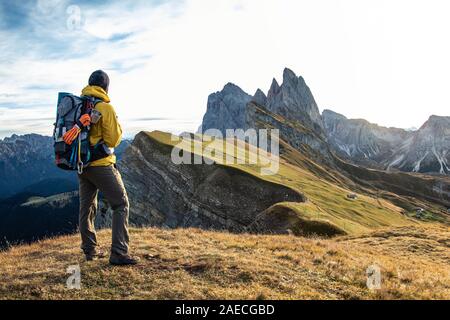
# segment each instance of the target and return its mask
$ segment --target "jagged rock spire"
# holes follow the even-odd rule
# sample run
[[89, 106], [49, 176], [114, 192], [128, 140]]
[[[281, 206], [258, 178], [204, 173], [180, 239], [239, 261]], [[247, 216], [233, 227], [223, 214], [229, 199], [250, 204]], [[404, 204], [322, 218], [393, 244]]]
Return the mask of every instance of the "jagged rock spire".
[[260, 105], [265, 106], [267, 102], [267, 98], [263, 91], [261, 89], [257, 89], [256, 93], [255, 94], [252, 99], [252, 101], [253, 101]]
[[271, 86], [268, 92], [267, 98], [270, 99], [271, 99], [275, 96], [280, 92], [280, 87], [276, 79], [274, 78], [273, 78]]
[[285, 68], [283, 72], [283, 82], [280, 87], [275, 79], [274, 79], [268, 94], [266, 106], [271, 112], [279, 114], [289, 119], [300, 121], [304, 125], [311, 128], [320, 135], [323, 135], [323, 122], [318, 107], [312, 94], [309, 88], [302, 77], [298, 77], [291, 69]]

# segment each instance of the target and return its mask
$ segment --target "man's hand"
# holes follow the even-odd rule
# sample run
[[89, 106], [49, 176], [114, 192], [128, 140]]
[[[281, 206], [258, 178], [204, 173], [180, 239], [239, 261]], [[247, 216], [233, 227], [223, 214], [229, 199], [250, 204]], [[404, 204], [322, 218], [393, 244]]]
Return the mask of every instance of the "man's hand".
[[63, 139], [66, 144], [71, 145], [73, 142], [78, 136], [81, 131], [81, 129], [77, 126], [79, 125], [75, 125], [73, 128], [68, 131], [63, 135]]
[[85, 127], [90, 125], [91, 123], [91, 118], [89, 114], [83, 114], [80, 118], [79, 120], [82, 125], [83, 126]]

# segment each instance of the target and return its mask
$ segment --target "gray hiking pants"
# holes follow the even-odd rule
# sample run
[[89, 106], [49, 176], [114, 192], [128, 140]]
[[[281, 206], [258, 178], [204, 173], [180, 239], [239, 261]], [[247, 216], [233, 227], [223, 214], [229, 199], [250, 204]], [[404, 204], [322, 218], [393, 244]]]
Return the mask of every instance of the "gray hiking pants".
[[128, 227], [129, 205], [127, 194], [119, 171], [112, 164], [111, 166], [95, 167], [87, 167], [82, 174], [78, 175], [79, 181], [79, 197], [80, 201], [79, 226], [82, 241], [81, 248], [86, 254], [94, 252], [97, 246], [97, 239], [94, 224], [97, 208], [97, 198], [99, 190], [102, 193], [113, 211], [112, 224], [112, 242], [111, 253], [119, 255], [124, 255], [128, 254], [129, 238]]

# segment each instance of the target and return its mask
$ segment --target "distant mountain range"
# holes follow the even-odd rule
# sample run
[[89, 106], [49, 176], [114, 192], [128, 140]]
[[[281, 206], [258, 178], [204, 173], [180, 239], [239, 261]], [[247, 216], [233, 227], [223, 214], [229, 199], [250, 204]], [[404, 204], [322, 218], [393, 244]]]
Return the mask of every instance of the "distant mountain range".
[[[0, 248], [7, 243], [13, 243], [19, 241], [31, 241], [48, 236], [73, 232], [77, 228], [78, 220], [78, 183], [76, 173], [62, 170], [54, 166], [53, 143], [53, 138], [34, 134], [20, 136], [16, 135], [0, 140]], [[116, 150], [116, 154], [119, 160], [124, 151], [130, 144], [130, 140], [124, 140]]]
[[376, 125], [361, 119], [348, 119], [344, 116], [329, 110], [325, 110], [322, 114], [328, 141], [338, 155], [359, 164], [388, 170], [397, 169], [404, 171], [412, 172], [450, 174], [450, 117], [431, 116], [419, 129], [414, 131], [395, 128], [388, 128]]
[[252, 97], [233, 83], [228, 83], [221, 91], [211, 94], [208, 99], [207, 110], [204, 116], [200, 131], [216, 128], [225, 133], [225, 129], [274, 127], [280, 129], [281, 138], [294, 147], [319, 163], [332, 164], [334, 155], [356, 164], [386, 170], [442, 174], [450, 174], [450, 117], [431, 116], [421, 128], [415, 131], [382, 127], [361, 119], [349, 119], [330, 110], [326, 110], [321, 114], [310, 89], [302, 77], [297, 77], [293, 71], [286, 68], [283, 73], [283, 82], [280, 86], [274, 78], [267, 95], [259, 88]]
[[21, 136], [15, 135], [0, 140], [0, 199], [9, 197], [23, 191], [28, 187], [35, 185], [35, 192], [48, 194], [46, 188], [54, 188], [57, 186], [61, 187], [62, 192], [69, 191], [74, 188], [76, 189], [76, 174], [65, 172], [58, 168], [54, 165], [53, 142], [53, 138], [34, 134], [28, 134]]
[[[78, 189], [78, 182], [75, 172], [64, 171], [56, 167], [54, 163], [53, 142], [52, 137], [44, 136], [36, 134], [29, 134], [25, 135], [13, 135], [0, 140], [0, 199], [7, 198], [22, 192], [26, 193], [31, 192], [41, 196], [46, 196], [59, 193], [72, 191]], [[119, 158], [130, 142], [129, 140], [124, 140], [115, 151]]]

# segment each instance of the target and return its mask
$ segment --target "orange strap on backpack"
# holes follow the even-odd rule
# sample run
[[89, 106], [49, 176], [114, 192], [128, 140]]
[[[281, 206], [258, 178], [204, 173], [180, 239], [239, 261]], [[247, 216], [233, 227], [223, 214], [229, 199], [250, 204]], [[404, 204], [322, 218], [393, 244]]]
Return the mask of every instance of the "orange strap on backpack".
[[73, 128], [68, 131], [63, 135], [63, 139], [66, 144], [71, 145], [75, 139], [76, 139], [81, 131], [81, 130], [78, 125], [75, 125]]
[[80, 117], [79, 121], [82, 125], [83, 126], [85, 127], [90, 125], [91, 123], [91, 118], [89, 114], [84, 114]]
[[[68, 131], [63, 135], [63, 139], [66, 144], [71, 145], [73, 142], [78, 136], [81, 131], [80, 125], [76, 124], [73, 128]], [[79, 118], [79, 123], [84, 127], [89, 126], [91, 123], [91, 118], [89, 114], [84, 114]]]

